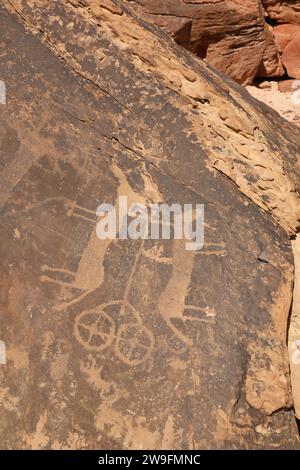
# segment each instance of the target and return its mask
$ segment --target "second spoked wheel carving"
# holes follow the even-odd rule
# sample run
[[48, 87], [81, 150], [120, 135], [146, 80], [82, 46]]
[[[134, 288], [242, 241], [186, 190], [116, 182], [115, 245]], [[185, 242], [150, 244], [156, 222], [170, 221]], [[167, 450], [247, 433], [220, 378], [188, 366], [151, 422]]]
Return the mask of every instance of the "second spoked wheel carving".
[[139, 323], [128, 323], [120, 326], [120, 327], [117, 333], [115, 353], [125, 363], [131, 366], [138, 365], [146, 361], [146, 360], [150, 355], [153, 349], [154, 343], [154, 338], [152, 333], [143, 325]]

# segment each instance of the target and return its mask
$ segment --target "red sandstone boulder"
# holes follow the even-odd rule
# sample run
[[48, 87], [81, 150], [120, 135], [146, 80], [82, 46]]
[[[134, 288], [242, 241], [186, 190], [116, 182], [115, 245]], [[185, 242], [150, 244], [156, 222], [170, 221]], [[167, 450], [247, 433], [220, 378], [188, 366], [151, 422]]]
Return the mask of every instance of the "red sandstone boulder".
[[300, 4], [299, 0], [285, 0], [287, 1], [279, 0], [261, 0], [262, 3], [269, 17], [279, 23], [283, 23], [300, 24]]
[[282, 63], [286, 69], [287, 73], [289, 77], [299, 79], [300, 77], [300, 26], [295, 25], [283, 24], [285, 25], [280, 25], [274, 28], [275, 39], [278, 49], [281, 54], [281, 59]]
[[[203, 0], [191, 1], [187, 4], [182, 0], [160, 2], [156, 0], [127, 0], [130, 5], [141, 15], [155, 23], [169, 33], [174, 38], [176, 42], [191, 50], [209, 63], [241, 84], [251, 83], [262, 60], [266, 43], [263, 10], [258, 0], [246, 0], [242, 2], [235, 0]], [[274, 53], [269, 54], [272, 58], [266, 60], [268, 70], [275, 69], [276, 73], [281, 74]]]
[[274, 35], [273, 28], [267, 24], [265, 26], [266, 40], [266, 44], [262, 61], [258, 69], [257, 73], [257, 77], [279, 77], [284, 75], [285, 71], [282, 65], [280, 58], [279, 49], [276, 45]]
[[274, 31], [274, 35], [276, 44], [276, 46], [281, 54], [283, 51], [291, 40], [293, 40], [296, 34], [300, 31], [300, 27], [296, 25], [286, 24], [282, 24], [277, 26], [276, 26], [273, 31]]
[[284, 50], [282, 56], [282, 63], [286, 68], [287, 72], [290, 77], [300, 79], [300, 30], [292, 40], [287, 46]]

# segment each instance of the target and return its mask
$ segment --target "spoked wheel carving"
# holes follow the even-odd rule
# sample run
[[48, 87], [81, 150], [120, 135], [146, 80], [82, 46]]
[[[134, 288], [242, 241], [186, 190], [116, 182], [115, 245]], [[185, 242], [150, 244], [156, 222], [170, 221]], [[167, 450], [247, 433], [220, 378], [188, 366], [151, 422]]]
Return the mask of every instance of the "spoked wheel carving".
[[75, 336], [79, 343], [87, 350], [99, 352], [110, 346], [114, 339], [115, 335], [115, 324], [112, 318], [102, 310], [93, 310], [89, 311], [85, 311], [78, 315], [75, 321]]
[[154, 338], [152, 333], [144, 325], [137, 323], [126, 323], [128, 324], [121, 325], [117, 333], [116, 346], [116, 354], [119, 358], [121, 360], [128, 365], [133, 366], [138, 365], [146, 361], [146, 360], [150, 355], [153, 349], [154, 343]]

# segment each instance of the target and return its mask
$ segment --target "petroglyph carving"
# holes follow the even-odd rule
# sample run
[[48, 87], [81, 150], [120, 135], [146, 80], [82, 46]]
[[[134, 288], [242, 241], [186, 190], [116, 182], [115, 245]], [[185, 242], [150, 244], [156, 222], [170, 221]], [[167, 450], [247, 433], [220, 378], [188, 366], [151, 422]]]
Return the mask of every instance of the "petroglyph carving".
[[[75, 272], [64, 269], [54, 268], [45, 265], [40, 269], [48, 274], [41, 277], [41, 282], [48, 282], [56, 284], [70, 291], [70, 289], [78, 289], [83, 292], [69, 302], [64, 302], [56, 307], [59, 311], [79, 301], [93, 291], [102, 284], [104, 277], [104, 272], [103, 265], [104, 259], [107, 249], [112, 240], [98, 240], [95, 229], [93, 226], [87, 245], [84, 249], [80, 258], [77, 271]], [[70, 205], [67, 214], [70, 217], [76, 217], [81, 219], [94, 225], [97, 223], [96, 212], [80, 206], [73, 202]], [[58, 277], [66, 277], [70, 280], [62, 280]]]
[[117, 335], [115, 351], [117, 356], [126, 364], [133, 366], [145, 362], [152, 352], [154, 345], [154, 336], [145, 326], [133, 323], [121, 325], [119, 329]]
[[[145, 241], [141, 240], [121, 299], [100, 305], [96, 312], [82, 312], [75, 320], [75, 335], [80, 344], [87, 350], [100, 351], [111, 345], [116, 337], [115, 352], [118, 358], [128, 365], [137, 365], [143, 363], [150, 355], [154, 345], [154, 336], [143, 324], [141, 316], [130, 303], [128, 299], [136, 269], [142, 254], [153, 261], [164, 264], [172, 264], [172, 273], [165, 291], [161, 295], [159, 301], [159, 311], [169, 327], [178, 338], [189, 346], [193, 344], [185, 332], [186, 321], [209, 323], [213, 321], [216, 315], [214, 309], [208, 306], [192, 305], [186, 304], [186, 296], [189, 289], [195, 256], [200, 255], [213, 256], [224, 256], [226, 252], [224, 242], [207, 242], [203, 250], [197, 252], [186, 251], [186, 239], [179, 240], [175, 239], [173, 243], [173, 258], [168, 258], [161, 256], [161, 248], [154, 246], [149, 250], [145, 250]], [[80, 289], [82, 293], [70, 301], [62, 303], [58, 308], [63, 309], [77, 302], [100, 286], [104, 278], [103, 262], [111, 240], [98, 240], [95, 228], [93, 228], [87, 245], [83, 252], [76, 272], [44, 266], [41, 271], [47, 271], [48, 275], [41, 276], [43, 281], [51, 282], [64, 287]], [[112, 165], [111, 170], [119, 181], [116, 204], [121, 196], [127, 196], [129, 203], [137, 203], [146, 204], [146, 201], [157, 202], [161, 195], [149, 174], [143, 174], [144, 189], [143, 196], [136, 194], [131, 187], [125, 174], [119, 167]], [[72, 202], [66, 215], [76, 217], [94, 225], [97, 221], [95, 212]], [[103, 309], [113, 304], [121, 306], [119, 314], [121, 319], [126, 317], [125, 312], [130, 312], [131, 321], [121, 324], [116, 334], [113, 320]], [[57, 275], [68, 276], [72, 279], [68, 281], [56, 279]], [[53, 277], [49, 273], [55, 273]]]
[[143, 181], [144, 188], [141, 194], [134, 191], [129, 183], [126, 175], [121, 168], [116, 165], [111, 165], [111, 170], [113, 174], [118, 178], [119, 184], [117, 192], [116, 205], [116, 210], [118, 213], [118, 201], [121, 196], [127, 196], [128, 206], [135, 204], [147, 205], [147, 202], [157, 203], [163, 200], [163, 198], [157, 186], [150, 175], [144, 167], [140, 174]]
[[144, 251], [144, 256], [149, 259], [155, 262], [157, 262], [161, 264], [172, 264], [172, 258], [170, 257], [166, 257], [162, 255], [163, 247], [161, 246], [155, 245], [149, 249]]
[[[83, 348], [89, 351], [96, 352], [102, 351], [112, 344], [116, 338], [115, 351], [118, 358], [127, 365], [134, 366], [144, 363], [153, 351], [154, 343], [154, 336], [142, 323], [142, 319], [138, 311], [128, 302], [124, 295], [124, 299], [110, 302], [101, 305], [94, 310], [81, 312], [76, 318], [74, 332], [76, 338]], [[121, 322], [125, 318], [131, 317], [133, 322], [122, 323], [115, 336], [116, 329], [114, 320], [107, 314], [105, 310], [113, 306], [119, 306], [118, 316]]]
[[[193, 345], [192, 340], [183, 332], [186, 328], [186, 321], [210, 323], [216, 316], [214, 309], [208, 306], [204, 307], [186, 304], [185, 300], [188, 292], [194, 265], [195, 257], [204, 255], [209, 256], [223, 256], [226, 254], [225, 245], [222, 241], [217, 243], [209, 242], [206, 243], [204, 249], [198, 252], [185, 251], [185, 240], [173, 240], [173, 262], [172, 273], [168, 283], [164, 291], [161, 295], [159, 301], [159, 309], [160, 313], [174, 334], [182, 341], [189, 346]], [[182, 332], [179, 327], [184, 330]]]
[[[83, 312], [79, 314], [75, 321], [75, 336], [81, 345], [87, 350], [98, 352], [101, 351], [112, 344], [115, 338], [115, 323], [105, 310], [113, 306], [119, 306], [118, 318], [122, 322], [117, 332], [116, 338], [115, 351], [118, 358], [127, 365], [132, 366], [140, 365], [145, 362], [153, 351], [154, 343], [154, 336], [143, 324], [142, 318], [138, 311], [132, 306], [128, 300], [135, 272], [144, 248], [144, 241], [142, 241], [136, 255], [127, 281], [122, 299], [113, 301], [99, 305], [96, 311], [87, 312]], [[132, 318], [130, 322], [126, 321], [128, 317]]]
[[113, 342], [115, 330], [115, 324], [111, 317], [102, 310], [97, 309], [80, 313], [80, 314], [75, 321], [75, 336], [79, 343], [87, 350], [100, 352], [109, 346]]
[[[73, 289], [78, 289], [82, 292], [74, 298], [69, 301], [63, 302], [55, 308], [58, 310], [62, 310], [80, 301], [100, 286], [104, 279], [104, 272], [103, 263], [108, 248], [113, 240], [100, 240], [97, 236], [95, 226], [98, 221], [96, 215], [96, 210], [94, 211], [79, 205], [75, 202], [70, 202], [67, 212], [67, 217], [75, 217], [93, 225], [87, 245], [82, 252], [77, 271], [75, 272], [64, 269], [54, 268], [45, 265], [40, 269], [47, 274], [41, 275], [41, 281], [53, 283], [70, 292]], [[161, 198], [161, 194], [150, 176], [145, 169], [142, 175], [145, 197], [141, 196], [133, 191], [124, 172], [118, 167], [112, 164], [111, 168], [112, 172], [118, 179], [119, 183], [117, 191], [116, 206], [118, 206], [119, 196], [127, 196], [129, 205], [135, 203], [139, 203], [146, 204], [146, 199], [156, 202]]]

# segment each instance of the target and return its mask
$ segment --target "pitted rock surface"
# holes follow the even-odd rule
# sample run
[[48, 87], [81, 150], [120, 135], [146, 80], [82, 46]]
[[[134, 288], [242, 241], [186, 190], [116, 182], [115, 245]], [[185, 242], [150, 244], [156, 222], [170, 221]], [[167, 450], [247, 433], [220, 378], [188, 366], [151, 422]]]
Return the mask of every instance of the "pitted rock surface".
[[[299, 447], [297, 426], [294, 418], [286, 340], [294, 277], [294, 267], [289, 235], [295, 234], [299, 221], [299, 129], [288, 124], [279, 115], [252, 98], [245, 90], [178, 46], [164, 33], [140, 19], [121, 1], [8, 0], [0, 7], [1, 39], [0, 78], [6, 86], [6, 104], [0, 104], [1, 126], [1, 306], [0, 339], [6, 343], [7, 362], [0, 366], [0, 448], [77, 449], [295, 448]], [[205, 204], [205, 247], [199, 252], [186, 252], [184, 240], [99, 240], [96, 235], [96, 208], [103, 202], [114, 204], [125, 194], [130, 202]]]

